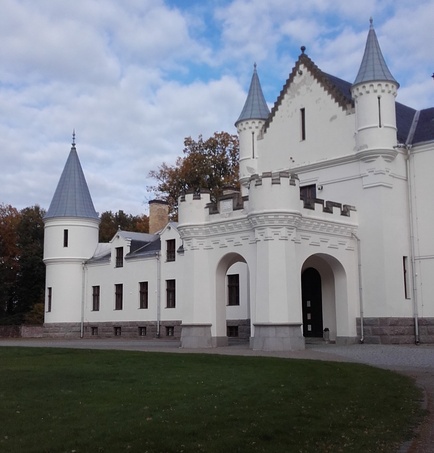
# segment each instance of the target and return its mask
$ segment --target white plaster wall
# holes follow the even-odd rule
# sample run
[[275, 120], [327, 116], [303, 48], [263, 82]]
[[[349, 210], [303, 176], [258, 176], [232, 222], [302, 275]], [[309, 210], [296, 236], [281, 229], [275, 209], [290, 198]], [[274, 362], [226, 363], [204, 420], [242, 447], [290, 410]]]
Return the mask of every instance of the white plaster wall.
[[[348, 114], [339, 106], [306, 69], [303, 65], [301, 65], [302, 75], [296, 75], [293, 82], [278, 108], [262, 139], [258, 141], [258, 172], [285, 169], [294, 165], [301, 165], [347, 154], [354, 148], [354, 131], [355, 119], [353, 114]], [[306, 134], [306, 140], [302, 141], [301, 136], [301, 108], [305, 108]], [[339, 146], [335, 145], [339, 138]]]

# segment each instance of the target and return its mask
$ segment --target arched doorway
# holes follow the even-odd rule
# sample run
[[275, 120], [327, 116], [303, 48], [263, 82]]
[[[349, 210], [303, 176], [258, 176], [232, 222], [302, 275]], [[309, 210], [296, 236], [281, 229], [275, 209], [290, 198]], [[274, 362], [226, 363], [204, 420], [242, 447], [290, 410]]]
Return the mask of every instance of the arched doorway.
[[221, 258], [217, 266], [216, 273], [216, 316], [215, 335], [218, 339], [219, 345], [227, 344], [228, 337], [234, 340], [238, 339], [248, 341], [250, 337], [250, 293], [249, 270], [245, 259], [240, 255], [236, 253], [229, 253]]
[[303, 333], [304, 337], [323, 337], [323, 321], [322, 298], [321, 275], [315, 268], [309, 267], [302, 272], [302, 304], [303, 326]]

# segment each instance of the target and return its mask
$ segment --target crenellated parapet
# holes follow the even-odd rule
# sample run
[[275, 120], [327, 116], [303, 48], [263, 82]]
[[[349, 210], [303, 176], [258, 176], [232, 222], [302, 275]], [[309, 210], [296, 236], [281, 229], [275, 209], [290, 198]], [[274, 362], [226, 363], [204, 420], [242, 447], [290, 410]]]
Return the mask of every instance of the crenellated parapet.
[[331, 201], [326, 201], [322, 199], [314, 198], [316, 199], [308, 199], [300, 198], [303, 204], [303, 208], [311, 210], [323, 212], [325, 213], [336, 214], [347, 217], [350, 217], [351, 211], [356, 211], [356, 208], [354, 206]]
[[190, 190], [179, 197], [178, 204], [178, 220], [179, 224], [190, 223], [205, 223], [208, 219], [209, 214], [207, 208], [211, 202], [210, 191], [206, 189], [202, 189], [198, 190]]

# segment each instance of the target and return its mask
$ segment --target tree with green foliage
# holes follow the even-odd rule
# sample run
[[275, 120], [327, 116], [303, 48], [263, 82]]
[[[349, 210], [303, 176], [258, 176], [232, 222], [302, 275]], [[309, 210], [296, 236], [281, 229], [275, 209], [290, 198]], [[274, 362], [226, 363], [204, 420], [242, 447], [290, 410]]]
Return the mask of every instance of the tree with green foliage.
[[155, 193], [158, 198], [168, 202], [171, 216], [174, 220], [177, 216], [178, 197], [189, 190], [209, 189], [211, 196], [211, 200], [215, 201], [222, 193], [226, 186], [239, 187], [238, 173], [239, 167], [239, 146], [238, 137], [225, 132], [216, 132], [213, 136], [205, 140], [200, 134], [197, 141], [188, 136], [184, 141], [184, 156], [177, 159], [174, 165], [163, 164], [156, 170], [150, 172], [149, 176], [157, 181], [157, 185], [147, 188]]
[[43, 261], [43, 250], [44, 230], [43, 219], [44, 211], [38, 206], [26, 208], [20, 211], [9, 205], [1, 205], [0, 206], [0, 323], [18, 324], [23, 321], [25, 313], [31, 311], [34, 305], [43, 303], [45, 282], [45, 267]]
[[99, 242], [109, 242], [119, 229], [127, 231], [148, 233], [149, 229], [149, 219], [147, 215], [138, 216], [134, 216], [130, 214], [126, 214], [123, 210], [120, 210], [116, 213], [107, 211], [101, 214], [100, 219], [101, 220], [99, 228]]

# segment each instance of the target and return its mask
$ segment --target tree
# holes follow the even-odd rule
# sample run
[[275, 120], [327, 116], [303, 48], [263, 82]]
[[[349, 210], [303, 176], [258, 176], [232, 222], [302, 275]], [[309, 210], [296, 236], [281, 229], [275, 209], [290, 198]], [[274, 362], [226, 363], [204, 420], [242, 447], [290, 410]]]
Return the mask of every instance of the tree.
[[209, 189], [211, 196], [211, 200], [216, 201], [226, 186], [239, 187], [238, 175], [239, 147], [238, 137], [225, 132], [217, 132], [205, 141], [200, 134], [197, 141], [188, 136], [184, 141], [184, 156], [178, 158], [173, 166], [163, 163], [157, 170], [149, 172], [149, 176], [157, 181], [157, 185], [147, 188], [154, 192], [158, 198], [168, 202], [172, 219], [177, 217], [178, 197], [189, 190]]
[[36, 304], [43, 304], [45, 281], [45, 267], [43, 261], [43, 240], [44, 234], [43, 219], [44, 211], [37, 206], [26, 208], [20, 211], [9, 205], [0, 205], [0, 322], [10, 324], [18, 324], [22, 322], [25, 313], [31, 311]]
[[36, 205], [36, 206], [26, 208], [20, 211], [20, 220], [17, 226], [17, 243], [19, 250], [19, 272], [17, 273], [16, 284], [17, 305], [15, 310], [19, 313], [25, 313], [31, 311], [35, 304], [40, 304], [44, 302], [45, 280], [45, 266], [43, 262], [44, 232], [44, 227], [43, 218], [46, 212]]
[[109, 242], [119, 229], [127, 231], [138, 232], [143, 232], [145, 233], [149, 231], [149, 219], [147, 215], [139, 216], [134, 216], [130, 214], [125, 214], [123, 210], [120, 210], [116, 213], [112, 213], [111, 211], [107, 211], [101, 214], [100, 221], [101, 219], [99, 230], [99, 242]]
[[15, 286], [16, 277], [19, 267], [19, 253], [17, 235], [17, 228], [20, 218], [18, 210], [10, 205], [1, 204], [0, 207], [0, 318], [10, 317], [15, 313], [16, 299], [16, 284]]

